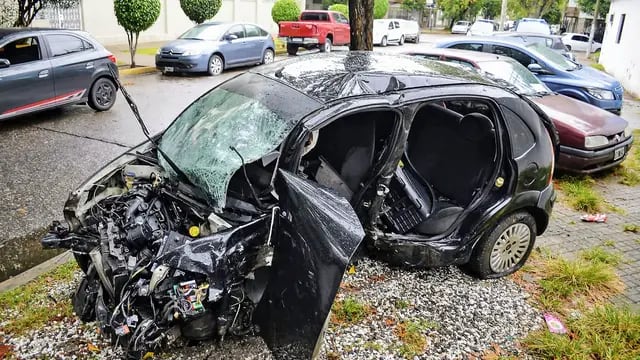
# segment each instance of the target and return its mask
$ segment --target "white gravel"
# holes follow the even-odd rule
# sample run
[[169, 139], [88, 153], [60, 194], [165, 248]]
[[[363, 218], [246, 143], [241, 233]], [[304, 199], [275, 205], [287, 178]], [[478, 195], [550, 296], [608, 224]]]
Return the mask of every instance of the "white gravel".
[[[430, 270], [412, 271], [391, 268], [374, 260], [364, 259], [357, 264], [355, 274], [346, 275], [338, 299], [352, 297], [374, 308], [375, 312], [360, 323], [346, 326], [330, 326], [325, 337], [325, 352], [339, 354], [341, 359], [398, 359], [402, 357], [397, 351], [401, 343], [394, 331], [395, 325], [402, 321], [428, 321], [430, 327], [424, 331], [427, 341], [426, 352], [415, 359], [458, 359], [469, 353], [479, 353], [495, 344], [506, 350], [516, 353], [515, 341], [541, 325], [541, 314], [526, 303], [527, 294], [509, 280], [478, 281], [464, 274], [454, 267]], [[74, 318], [48, 324], [45, 328], [34, 330], [24, 336], [16, 337], [3, 333], [0, 326], [0, 341], [12, 346], [20, 359], [80, 359], [90, 357], [100, 359], [115, 359], [121, 356], [120, 351], [112, 348], [98, 333], [95, 324], [83, 324]], [[167, 359], [204, 359], [208, 358], [243, 359], [271, 359], [261, 338], [250, 337], [239, 339], [228, 338], [220, 347], [212, 341], [191, 346], [183, 343], [176, 344], [158, 358]], [[70, 284], [59, 284], [49, 289], [56, 300], [70, 295], [75, 287], [75, 282]], [[3, 311], [2, 316], [20, 316]]]

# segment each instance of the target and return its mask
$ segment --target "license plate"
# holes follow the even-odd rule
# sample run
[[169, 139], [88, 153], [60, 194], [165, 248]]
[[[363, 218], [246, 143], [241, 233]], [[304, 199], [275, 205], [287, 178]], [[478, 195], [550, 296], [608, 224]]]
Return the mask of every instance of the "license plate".
[[164, 71], [167, 72], [174, 72], [174, 67], [164, 67]]
[[291, 38], [290, 41], [293, 42], [303, 42], [303, 38]]
[[620, 147], [622, 148], [615, 149], [614, 152], [614, 160], [617, 160], [621, 158], [625, 155], [625, 147]]

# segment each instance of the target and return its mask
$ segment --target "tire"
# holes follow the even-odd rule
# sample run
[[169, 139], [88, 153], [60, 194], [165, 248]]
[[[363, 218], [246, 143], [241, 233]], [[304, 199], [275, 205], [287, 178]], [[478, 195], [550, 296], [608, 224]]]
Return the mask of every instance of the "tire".
[[263, 56], [261, 64], [269, 64], [273, 62], [275, 57], [275, 54], [273, 50], [271, 49], [266, 49], [263, 54]]
[[402, 35], [399, 41], [399, 45], [402, 46], [404, 44], [405, 40], [404, 35]]
[[388, 45], [388, 41], [386, 36], [383, 36], [382, 40], [381, 41], [381, 45], [382, 47], [386, 47]]
[[208, 62], [208, 68], [207, 73], [211, 76], [215, 76], [219, 75], [223, 72], [224, 68], [224, 61], [220, 55], [214, 54], [210, 57], [210, 58]]
[[420, 42], [420, 33], [416, 34], [416, 36], [414, 40], [414, 43], [417, 44]]
[[96, 80], [91, 86], [88, 98], [88, 104], [93, 110], [101, 112], [109, 110], [114, 104], [116, 99], [117, 89], [115, 84], [110, 78], [103, 77]]
[[324, 52], [329, 53], [332, 51], [332, 41], [330, 38], [326, 38], [325, 43], [321, 45], [320, 46], [320, 52]]
[[568, 50], [571, 51], [572, 51], [572, 49], [570, 45], [565, 45]]
[[517, 212], [502, 219], [489, 233], [482, 237], [473, 250], [471, 260], [463, 267], [473, 275], [481, 279], [488, 279], [504, 277], [517, 271], [523, 266], [532, 251], [536, 237], [536, 222], [532, 215], [527, 212]]
[[287, 52], [289, 55], [294, 56], [297, 54], [299, 47], [298, 45], [288, 44], [287, 45]]

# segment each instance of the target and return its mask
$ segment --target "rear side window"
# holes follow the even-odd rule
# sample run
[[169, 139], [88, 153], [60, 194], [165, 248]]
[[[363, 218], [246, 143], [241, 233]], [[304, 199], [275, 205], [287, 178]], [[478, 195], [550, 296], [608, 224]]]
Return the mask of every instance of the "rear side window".
[[459, 43], [461, 44], [456, 44], [452, 46], [449, 47], [451, 48], [458, 49], [475, 51], [479, 51], [481, 52], [483, 48], [483, 44], [473, 43]]
[[10, 64], [20, 64], [40, 60], [41, 56], [40, 48], [38, 40], [36, 37], [26, 37], [11, 42], [0, 47], [0, 57], [9, 60]]
[[537, 62], [532, 58], [523, 52], [506, 46], [494, 45], [493, 48], [493, 53], [513, 58], [526, 67], [531, 64]]
[[509, 133], [513, 157], [516, 158], [523, 155], [534, 146], [535, 142], [533, 134], [529, 128], [519, 116], [508, 108], [502, 105], [503, 112], [505, 116], [505, 120]]
[[68, 35], [47, 35], [46, 37], [53, 57], [56, 57], [65, 55], [84, 51], [85, 49], [84, 41], [76, 36]]
[[261, 36], [261, 33], [259, 28], [255, 26], [251, 25], [245, 25], [245, 28], [247, 37], [257, 37]]

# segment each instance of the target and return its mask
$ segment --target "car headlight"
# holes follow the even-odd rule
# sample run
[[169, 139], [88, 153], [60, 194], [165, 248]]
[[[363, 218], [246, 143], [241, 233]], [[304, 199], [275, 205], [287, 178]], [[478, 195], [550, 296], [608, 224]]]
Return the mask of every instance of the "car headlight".
[[185, 56], [189, 56], [200, 55], [201, 53], [201, 51], [199, 50], [187, 50], [181, 55]]
[[627, 126], [624, 131], [624, 137], [627, 138], [631, 136], [632, 134], [632, 130], [630, 126]]
[[588, 148], [595, 148], [604, 146], [608, 145], [609, 141], [608, 141], [607, 137], [599, 135], [595, 136], [589, 136], [585, 137], [585, 147]]
[[158, 48], [156, 52], [156, 55], [160, 55], [161, 53], [161, 48]]
[[586, 88], [586, 91], [593, 96], [599, 99], [606, 100], [612, 100], [614, 99], [614, 95], [611, 91], [603, 89], [595, 88]]

